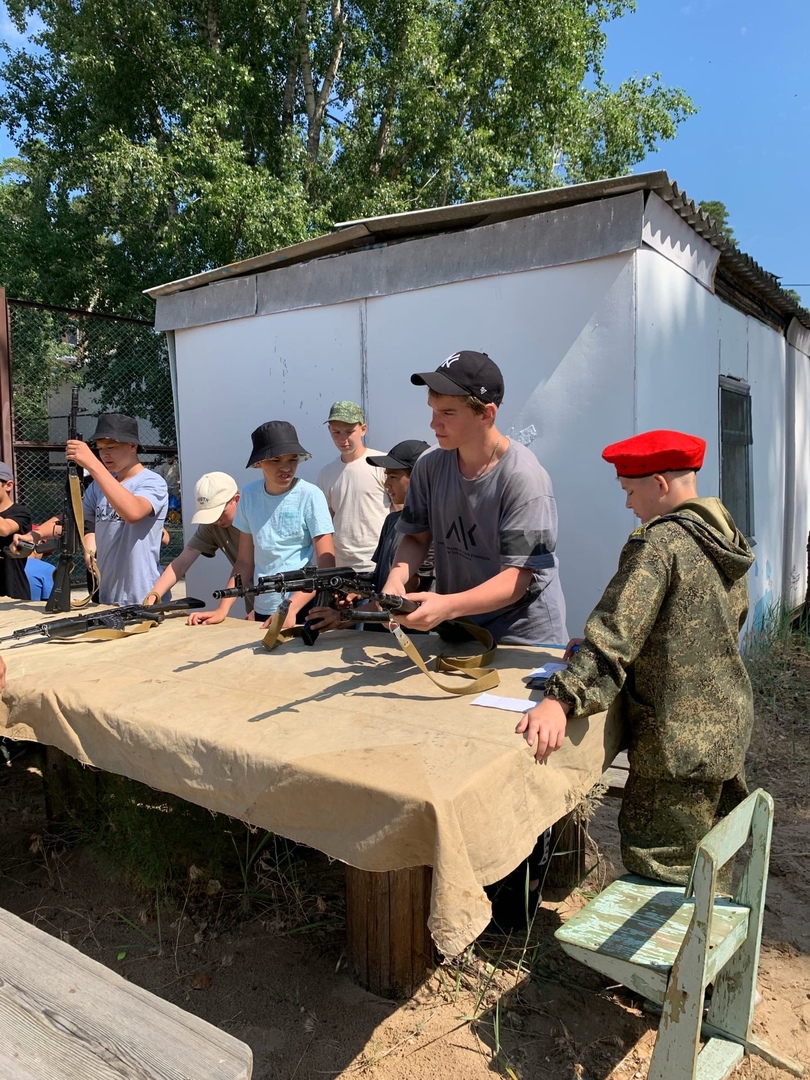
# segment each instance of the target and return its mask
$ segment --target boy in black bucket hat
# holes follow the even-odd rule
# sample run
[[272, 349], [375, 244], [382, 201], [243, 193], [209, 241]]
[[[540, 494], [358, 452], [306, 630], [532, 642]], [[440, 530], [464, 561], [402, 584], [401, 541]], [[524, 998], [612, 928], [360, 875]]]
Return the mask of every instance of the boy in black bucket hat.
[[163, 526], [168, 506], [168, 489], [162, 477], [143, 466], [138, 457], [139, 432], [137, 419], [124, 414], [110, 413], [99, 415], [96, 429], [90, 441], [95, 443], [98, 455], [82, 440], [68, 440], [65, 455], [93, 478], [83, 497], [84, 516], [93, 526], [93, 530], [85, 533], [85, 550], [88, 558], [95, 553], [101, 577], [99, 596], [101, 603], [138, 604], [160, 573], [160, 551]]
[[[295, 428], [289, 422], [277, 420], [264, 423], [252, 433], [252, 451], [246, 467], [261, 469], [263, 480], [244, 485], [232, 524], [240, 533], [237, 559], [226, 588], [232, 588], [237, 574], [246, 582], [315, 564], [324, 567], [335, 566], [332, 519], [324, 496], [318, 487], [296, 476], [299, 462], [311, 456], [300, 444]], [[224, 598], [213, 612], [193, 613], [188, 620], [192, 625], [208, 625], [223, 622], [234, 602], [234, 598]], [[265, 593], [256, 597], [254, 611], [249, 617], [267, 623], [282, 600], [278, 593]], [[290, 595], [291, 604], [285, 627], [293, 626], [301, 610], [311, 600], [311, 594], [296, 592]]]

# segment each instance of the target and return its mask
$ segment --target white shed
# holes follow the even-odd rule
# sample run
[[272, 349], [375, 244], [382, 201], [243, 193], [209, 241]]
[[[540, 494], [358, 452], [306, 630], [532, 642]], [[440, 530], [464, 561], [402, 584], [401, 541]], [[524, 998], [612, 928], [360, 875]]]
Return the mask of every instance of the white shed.
[[[409, 384], [410, 373], [435, 367], [450, 353], [465, 348], [487, 351], [504, 371], [506, 392], [497, 425], [533, 450], [552, 476], [559, 509], [558, 553], [571, 633], [577, 633], [616, 565], [619, 549], [635, 524], [610, 469], [599, 457], [604, 445], [647, 429], [676, 428], [704, 436], [709, 448], [698, 483], [701, 495], [720, 494], [754, 543], [757, 559], [750, 578], [753, 616], [760, 617], [781, 597], [791, 606], [804, 599], [810, 507], [810, 317], [750, 258], [725, 244], [707, 219], [661, 171], [479, 202], [346, 223], [327, 235], [288, 248], [147, 290], [156, 301], [156, 326], [167, 333], [172, 358], [186, 529], [190, 533], [193, 484], [204, 471], [225, 470], [244, 483], [257, 475], [245, 471], [252, 429], [268, 419], [289, 419], [312, 456], [299, 473], [311, 481], [336, 452], [323, 425], [332, 400], [355, 399], [367, 408], [370, 446], [385, 451], [402, 438], [431, 438], [425, 391]], [[189, 575], [189, 590], [206, 598], [228, 575], [220, 555], [214, 564], [200, 559]]]

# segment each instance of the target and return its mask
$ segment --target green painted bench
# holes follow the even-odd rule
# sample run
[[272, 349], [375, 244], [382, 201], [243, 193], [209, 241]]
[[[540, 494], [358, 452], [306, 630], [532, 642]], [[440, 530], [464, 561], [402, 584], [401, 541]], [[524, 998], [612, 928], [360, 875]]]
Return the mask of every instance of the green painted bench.
[[[748, 1051], [798, 1076], [804, 1076], [804, 1067], [754, 1039], [751, 1032], [773, 820], [773, 800], [759, 788], [708, 833], [697, 850], [689, 884], [685, 890], [659, 881], [630, 876], [618, 879], [556, 931], [556, 938], [569, 955], [663, 1007], [662, 1014], [647, 1080], [723, 1080]], [[751, 838], [751, 850], [733, 898], [717, 896], [718, 873]], [[706, 1020], [702, 1021], [707, 985], [714, 985]], [[700, 1048], [701, 1034], [706, 1044]]]

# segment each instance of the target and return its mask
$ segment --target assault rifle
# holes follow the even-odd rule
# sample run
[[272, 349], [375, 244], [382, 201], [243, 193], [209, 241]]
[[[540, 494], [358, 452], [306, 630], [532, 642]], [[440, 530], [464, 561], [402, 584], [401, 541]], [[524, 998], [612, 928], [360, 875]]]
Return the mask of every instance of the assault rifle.
[[0, 642], [10, 641], [19, 643], [26, 637], [40, 635], [46, 638], [63, 640], [78, 636], [92, 630], [124, 630], [127, 625], [145, 621], [163, 622], [167, 615], [192, 609], [205, 608], [205, 603], [201, 600], [187, 597], [177, 599], [167, 603], [150, 606], [135, 605], [110, 609], [98, 612], [44, 622], [15, 630], [7, 637], [0, 639]]
[[[71, 597], [70, 578], [74, 558], [82, 549], [77, 514], [82, 514], [82, 495], [79, 469], [73, 461], [67, 463], [64, 506], [59, 544], [59, 559], [55, 570], [53, 586], [45, 607], [46, 612], [71, 611]], [[68, 423], [68, 440], [80, 439], [80, 435], [78, 430], [79, 390], [78, 386], [74, 385], [71, 394], [71, 405]]]
[[[375, 591], [372, 574], [359, 572], [350, 567], [324, 568], [306, 566], [298, 570], [259, 578], [256, 584], [244, 585], [238, 575], [234, 579], [234, 587], [213, 592], [214, 599], [259, 595], [268, 592], [276, 592], [285, 597], [288, 592], [315, 592], [313, 607], [332, 607], [337, 611], [341, 622], [347, 624], [362, 622], [389, 622], [392, 614], [407, 614], [416, 610], [419, 605], [400, 596]], [[351, 595], [357, 595], [376, 602], [384, 611], [358, 611], [350, 607], [340, 607], [340, 599]], [[307, 618], [302, 627], [302, 639], [306, 645], [314, 645], [320, 632], [313, 628]]]

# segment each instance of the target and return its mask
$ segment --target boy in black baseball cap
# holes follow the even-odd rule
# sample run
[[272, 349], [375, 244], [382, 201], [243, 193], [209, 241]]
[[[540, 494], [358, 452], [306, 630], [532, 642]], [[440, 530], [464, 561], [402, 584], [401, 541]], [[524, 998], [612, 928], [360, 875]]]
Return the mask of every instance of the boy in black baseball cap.
[[384, 591], [401, 595], [434, 543], [436, 592], [409, 595], [421, 604], [419, 610], [401, 620], [403, 624], [422, 631], [463, 616], [487, 627], [497, 641], [516, 644], [565, 643], [568, 639], [556, 555], [557, 513], [550, 479], [531, 451], [497, 431], [496, 418], [505, 393], [501, 371], [487, 354], [464, 349], [450, 355], [433, 371], [412, 374], [411, 383], [426, 386], [438, 446], [421, 456], [414, 466], [402, 515], [396, 526], [402, 538]]

